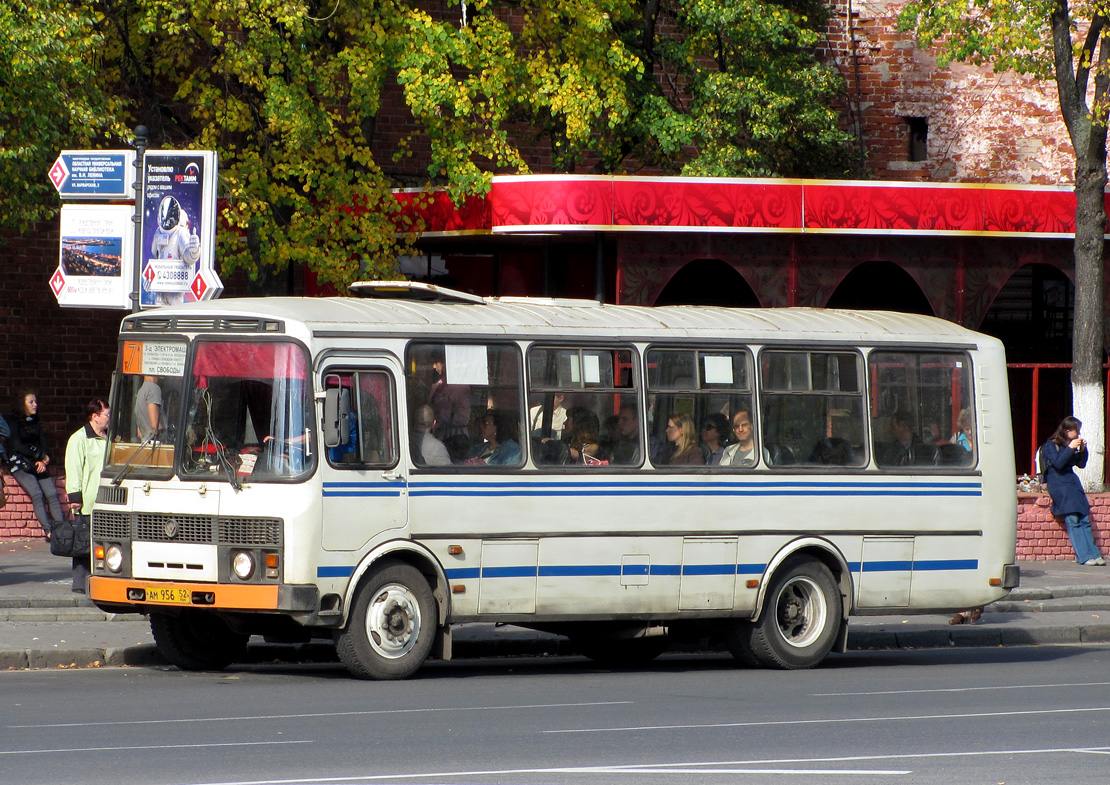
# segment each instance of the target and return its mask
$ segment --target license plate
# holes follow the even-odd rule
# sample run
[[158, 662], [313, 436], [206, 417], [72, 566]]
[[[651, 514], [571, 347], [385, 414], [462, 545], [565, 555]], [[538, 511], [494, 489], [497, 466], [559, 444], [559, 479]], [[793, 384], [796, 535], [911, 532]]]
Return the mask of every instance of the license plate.
[[174, 587], [145, 587], [145, 601], [152, 602], [174, 604], [191, 604], [191, 592], [188, 588]]

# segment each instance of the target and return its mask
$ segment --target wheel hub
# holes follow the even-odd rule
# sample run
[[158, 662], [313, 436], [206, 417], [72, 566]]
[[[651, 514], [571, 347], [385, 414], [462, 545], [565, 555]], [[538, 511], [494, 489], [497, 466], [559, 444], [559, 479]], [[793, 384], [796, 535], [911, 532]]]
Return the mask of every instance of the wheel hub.
[[419, 604], [408, 588], [399, 584], [392, 584], [382, 587], [371, 602], [367, 612], [366, 627], [370, 644], [379, 655], [391, 659], [402, 657], [416, 644], [420, 630], [421, 622]]

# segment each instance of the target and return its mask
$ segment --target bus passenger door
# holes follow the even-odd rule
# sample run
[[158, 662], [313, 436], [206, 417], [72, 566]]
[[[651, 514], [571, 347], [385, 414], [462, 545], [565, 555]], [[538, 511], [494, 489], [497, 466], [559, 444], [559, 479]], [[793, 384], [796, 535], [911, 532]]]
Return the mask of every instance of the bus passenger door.
[[331, 425], [332, 440], [340, 442], [327, 447], [325, 433], [329, 430], [327, 422], [320, 428], [322, 454], [318, 463], [322, 476], [322, 546], [327, 551], [358, 551], [381, 532], [405, 527], [407, 523], [407, 477], [400, 459], [400, 438], [397, 411], [396, 381], [400, 376], [400, 367], [386, 359], [354, 363], [338, 359], [323, 372], [323, 390], [333, 403], [325, 406], [325, 417], [339, 406], [336, 420]]

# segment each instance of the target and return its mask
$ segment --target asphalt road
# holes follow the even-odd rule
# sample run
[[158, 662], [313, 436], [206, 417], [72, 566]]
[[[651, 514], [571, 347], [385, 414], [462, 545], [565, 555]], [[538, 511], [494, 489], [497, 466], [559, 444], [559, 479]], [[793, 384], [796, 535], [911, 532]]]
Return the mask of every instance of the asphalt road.
[[539, 785], [592, 783], [941, 783], [1104, 783], [1110, 758], [1110, 645], [858, 652], [832, 657], [823, 668], [802, 672], [744, 671], [723, 655], [673, 655], [635, 670], [612, 672], [579, 657], [429, 663], [414, 679], [403, 682], [361, 682], [350, 679], [339, 665], [258, 665], [217, 674], [184, 673], [171, 668], [117, 668], [0, 672], [0, 784], [106, 783], [156, 785], [215, 783], [401, 783]]

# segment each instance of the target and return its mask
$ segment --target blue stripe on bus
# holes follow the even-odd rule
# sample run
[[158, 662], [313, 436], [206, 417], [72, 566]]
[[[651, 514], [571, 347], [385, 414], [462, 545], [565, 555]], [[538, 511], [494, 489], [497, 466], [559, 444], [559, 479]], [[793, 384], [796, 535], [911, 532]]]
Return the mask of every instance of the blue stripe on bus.
[[[646, 575], [676, 577], [682, 575], [760, 575], [766, 570], [766, 564], [727, 564], [693, 565], [657, 564], [603, 565], [569, 565], [474, 567], [444, 569], [446, 577], [451, 580], [462, 580], [482, 578], [589, 577], [642, 576]], [[864, 565], [863, 572], [956, 571], [978, 570], [978, 561], [974, 559], [916, 561], [898, 560], [869, 562]], [[353, 573], [353, 566], [320, 566], [317, 571], [317, 577], [350, 577]], [[852, 562], [847, 565], [852, 573], [860, 573], [861, 563]]]
[[413, 497], [479, 496], [484, 497], [516, 497], [557, 493], [564, 495], [621, 497], [626, 496], [769, 496], [982, 496], [982, 483], [928, 482], [909, 483], [905, 482], [706, 482], [530, 482], [413, 482], [408, 493]]
[[470, 567], [466, 568], [457, 568], [445, 569], [445, 574], [448, 579], [455, 580], [475, 579], [480, 577], [480, 568], [476, 567]]
[[319, 566], [317, 569], [317, 578], [350, 577], [354, 571], [354, 567], [350, 566]]

